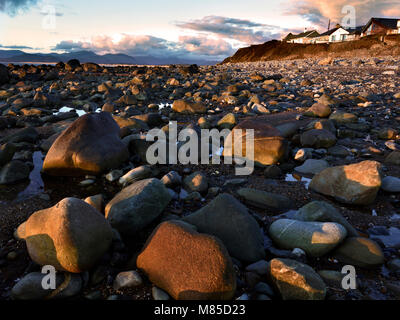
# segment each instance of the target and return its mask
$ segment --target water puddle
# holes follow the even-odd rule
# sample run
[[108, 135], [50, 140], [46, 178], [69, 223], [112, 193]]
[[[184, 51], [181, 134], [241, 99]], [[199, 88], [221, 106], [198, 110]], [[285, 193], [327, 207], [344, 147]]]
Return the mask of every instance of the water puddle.
[[16, 201], [21, 201], [27, 199], [43, 192], [44, 190], [44, 184], [43, 180], [41, 176], [41, 172], [43, 165], [44, 160], [42, 152], [38, 151], [39, 152], [34, 152], [33, 157], [34, 168], [30, 174], [29, 179], [30, 179], [30, 183], [26, 189], [18, 194]]
[[312, 179], [301, 176], [297, 174], [287, 174], [285, 178], [285, 181], [288, 182], [301, 182], [305, 184], [305, 187], [308, 191], [309, 187], [310, 183], [311, 183]]
[[159, 110], [161, 110], [167, 107], [171, 107], [172, 109], [172, 104], [168, 103], [160, 103], [159, 106]]
[[64, 106], [64, 107], [60, 108], [58, 112], [54, 113], [54, 115], [57, 115], [61, 113], [67, 113], [73, 111], [75, 111], [78, 115], [80, 117], [86, 114], [87, 113], [83, 110], [80, 110]]
[[[67, 113], [73, 111], [75, 111], [78, 115], [80, 117], [86, 114], [87, 112], [83, 110], [79, 109], [76, 109], [69, 107], [64, 106], [57, 112], [52, 115], [58, 115], [62, 113]], [[99, 113], [103, 111], [101, 110], [103, 109], [99, 108], [95, 111], [95, 113]]]

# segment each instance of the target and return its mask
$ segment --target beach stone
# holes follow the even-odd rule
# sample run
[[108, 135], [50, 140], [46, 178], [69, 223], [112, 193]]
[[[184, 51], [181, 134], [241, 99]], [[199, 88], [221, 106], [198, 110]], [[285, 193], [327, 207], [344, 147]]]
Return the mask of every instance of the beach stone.
[[2, 143], [6, 142], [13, 143], [18, 143], [23, 142], [34, 143], [38, 140], [39, 136], [39, 135], [36, 129], [32, 127], [27, 127], [13, 134], [12, 134], [0, 139]]
[[6, 164], [10, 162], [13, 158], [14, 155], [16, 151], [16, 147], [14, 144], [10, 143], [6, 143], [6, 144], [1, 145], [0, 150], [0, 167], [2, 167]]
[[236, 118], [234, 114], [233, 113], [229, 113], [221, 119], [218, 123], [218, 127], [220, 130], [227, 129], [231, 130], [236, 124]]
[[307, 159], [303, 165], [295, 168], [295, 171], [305, 174], [317, 174], [329, 167], [329, 163], [327, 161], [323, 160]]
[[260, 261], [254, 263], [246, 267], [246, 271], [255, 273], [259, 275], [260, 276], [264, 276], [268, 274], [268, 267], [269, 263], [268, 262], [264, 260], [260, 260]]
[[310, 189], [319, 193], [329, 196], [334, 197], [337, 201], [348, 204], [364, 205], [368, 205], [374, 202], [381, 185], [380, 171], [381, 167], [380, 163], [375, 161], [366, 161], [345, 166], [341, 166], [328, 168], [316, 175], [315, 175], [310, 184]]
[[227, 194], [221, 194], [207, 205], [196, 212], [184, 218], [183, 221], [187, 222], [197, 227], [199, 232], [209, 234], [218, 237], [224, 244], [232, 256], [242, 261], [249, 262], [254, 262], [265, 258], [264, 243], [263, 237], [257, 222], [248, 212], [247, 208], [231, 195]]
[[1, 168], [0, 173], [0, 185], [6, 185], [15, 183], [24, 180], [28, 178], [30, 174], [30, 170], [29, 166], [25, 163], [21, 161], [17, 160], [13, 160]]
[[53, 207], [43, 210], [35, 212], [25, 223], [18, 228], [18, 235], [26, 241], [28, 252], [32, 260], [40, 265], [51, 265], [60, 271], [67, 271], [73, 273], [80, 273], [91, 269], [106, 252], [111, 245], [112, 237], [112, 230], [109, 224], [104, 217], [98, 211], [88, 204], [81, 200], [74, 198], [66, 198]]
[[259, 208], [264, 209], [269, 207], [279, 209], [288, 209], [292, 208], [291, 200], [285, 196], [278, 194], [271, 193], [260, 190], [253, 189], [249, 188], [242, 188], [237, 191], [239, 196], [244, 198], [246, 202]]
[[85, 63], [81, 65], [83, 66], [82, 67], [85, 72], [101, 72], [102, 70], [102, 69], [98, 64], [94, 63]]
[[128, 118], [114, 115], [112, 116], [114, 120], [118, 125], [121, 130], [124, 129], [130, 129], [134, 130], [135, 129], [139, 130], [148, 131], [149, 129], [148, 125], [143, 121], [139, 119], [133, 118], [134, 117]]
[[51, 147], [44, 160], [43, 171], [48, 174], [57, 176], [60, 175], [72, 176], [88, 174], [97, 175], [107, 170], [114, 169], [128, 159], [129, 153], [119, 136], [119, 128], [109, 113], [101, 112], [103, 113], [87, 114], [79, 118], [64, 131], [56, 140]]
[[326, 118], [330, 116], [332, 112], [330, 107], [327, 105], [319, 103], [316, 103], [305, 112], [305, 116], [316, 117], [322, 118]]
[[73, 71], [81, 66], [80, 61], [76, 59], [72, 59], [68, 61], [65, 65], [65, 70], [69, 71]]
[[126, 186], [134, 182], [142, 180], [149, 178], [153, 175], [153, 173], [150, 166], [144, 165], [146, 166], [141, 166], [137, 168], [133, 169], [124, 175], [119, 179], [119, 184], [121, 185]]
[[353, 237], [347, 239], [342, 245], [338, 247], [334, 254], [335, 256], [340, 262], [364, 268], [373, 268], [381, 266], [384, 263], [385, 259], [382, 251], [378, 244], [370, 239], [358, 237]]
[[152, 291], [152, 296], [155, 301], [166, 301], [170, 300], [170, 298], [168, 294], [164, 291], [162, 289], [158, 288], [155, 286], [153, 286]]
[[117, 275], [114, 281], [113, 286], [114, 290], [119, 291], [117, 290], [128, 288], [132, 288], [141, 286], [143, 283], [142, 277], [135, 271], [129, 271], [125, 272], [122, 272]]
[[269, 234], [271, 238], [280, 248], [292, 250], [296, 248], [299, 248], [303, 250], [309, 255], [313, 257], [320, 257], [330, 252], [342, 242], [347, 237], [347, 232], [345, 228], [337, 223], [307, 222], [285, 219], [281, 219], [274, 222], [269, 229]]
[[231, 259], [227, 250], [219, 239], [209, 235], [197, 233], [191, 226], [181, 222], [169, 221], [161, 224], [151, 235], [137, 259], [137, 266], [147, 274], [151, 282], [166, 292], [176, 300], [229, 300], [233, 298], [236, 288], [236, 277]]
[[395, 177], [391, 176], [388, 176], [382, 179], [382, 190], [386, 191], [387, 192], [396, 193], [400, 192], [400, 178]]
[[388, 155], [385, 160], [385, 164], [387, 164], [400, 165], [400, 152], [398, 151], [394, 151]]
[[172, 106], [172, 110], [175, 112], [179, 113], [194, 114], [202, 114], [206, 113], [207, 109], [203, 104], [199, 103], [195, 103], [185, 100], [175, 100]]
[[93, 207], [98, 211], [101, 213], [103, 213], [104, 209], [104, 198], [102, 194], [98, 194], [100, 195], [90, 196], [92, 197], [87, 197], [84, 201]]
[[330, 286], [335, 288], [342, 289], [342, 283], [344, 276], [343, 274], [337, 271], [329, 270], [320, 270], [322, 271], [318, 271], [318, 273], [326, 284]]
[[183, 184], [186, 190], [194, 192], [205, 193], [208, 189], [208, 182], [207, 178], [205, 174], [201, 172], [196, 172], [188, 176], [184, 179]]
[[330, 117], [328, 118], [337, 124], [341, 125], [342, 124], [354, 123], [358, 122], [358, 117], [355, 115], [351, 113], [341, 112], [337, 111], [333, 113], [332, 113]]
[[166, 187], [169, 187], [179, 185], [182, 183], [182, 177], [177, 172], [173, 171], [171, 171], [162, 178], [161, 181]]
[[59, 299], [72, 297], [78, 294], [82, 287], [82, 278], [78, 274], [60, 273], [56, 273], [56, 289], [52, 290], [53, 289], [47, 290], [43, 289], [42, 284], [43, 278], [47, 275], [38, 272], [34, 272], [28, 274], [18, 281], [16, 285], [12, 288], [11, 293], [12, 298], [16, 300], [28, 300]]
[[272, 282], [284, 300], [323, 300], [325, 299], [327, 287], [319, 275], [309, 266], [294, 260], [280, 258], [271, 260], [269, 267], [269, 276]]
[[[263, 121], [255, 119], [249, 119], [251, 120], [246, 120], [240, 123], [236, 126], [226, 140], [223, 155], [227, 157], [233, 157], [246, 158], [246, 130], [250, 129], [254, 129], [254, 159], [249, 158], [250, 161], [254, 160], [255, 164], [261, 166], [266, 166], [276, 164], [283, 160], [288, 154], [289, 149], [287, 141], [279, 130], [269, 125]], [[241, 136], [242, 142], [242, 149], [240, 153], [239, 150], [235, 150], [233, 142], [236, 138], [240, 140]], [[235, 134], [240, 134], [239, 137], [235, 137]]]
[[7, 67], [2, 64], [0, 64], [0, 86], [9, 82], [10, 78], [10, 74], [7, 68]]
[[398, 134], [398, 131], [394, 129], [390, 128], [383, 128], [385, 129], [381, 129], [378, 133], [378, 138], [382, 140], [391, 140], [395, 139]]
[[[34, 272], [28, 274], [25, 276], [15, 284], [11, 291], [11, 295], [13, 299], [20, 300], [41, 300], [45, 298], [51, 294], [55, 290], [47, 290], [43, 289], [42, 284], [43, 279], [46, 275], [39, 272]], [[56, 275], [56, 287], [60, 286], [62, 282], [62, 277]]]
[[313, 201], [298, 210], [294, 216], [295, 220], [303, 221], [316, 222], [334, 222], [339, 224], [346, 228], [347, 232], [349, 236], [358, 236], [357, 230], [342, 216], [338, 210], [327, 202], [319, 201]]
[[304, 147], [309, 147], [317, 149], [322, 148], [329, 148], [335, 145], [337, 141], [337, 140], [334, 134], [333, 134], [329, 131], [323, 129], [319, 130], [318, 129], [314, 129], [305, 132], [300, 136], [301, 144]]
[[112, 227], [116, 229], [124, 236], [133, 236], [158, 218], [171, 200], [171, 196], [166, 187], [157, 179], [147, 179], [136, 182], [125, 188], [112, 199], [107, 205], [105, 209], [105, 215]]

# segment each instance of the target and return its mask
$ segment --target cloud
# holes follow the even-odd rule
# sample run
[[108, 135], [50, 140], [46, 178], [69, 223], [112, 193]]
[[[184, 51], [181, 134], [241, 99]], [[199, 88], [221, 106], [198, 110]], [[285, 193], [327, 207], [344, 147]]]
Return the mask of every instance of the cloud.
[[202, 36], [183, 36], [179, 37], [179, 41], [174, 42], [148, 35], [135, 35], [121, 34], [117, 40], [108, 36], [97, 36], [90, 39], [90, 41], [76, 41], [68, 40], [59, 42], [53, 49], [55, 51], [63, 51], [68, 52], [88, 50], [101, 54], [112, 53], [123, 53], [132, 56], [151, 56], [161, 58], [171, 57], [190, 58], [198, 58], [209, 59], [211, 58], [220, 59], [232, 54], [234, 51], [231, 45], [222, 39], [215, 39]]
[[26, 10], [30, 7], [37, 4], [38, 0], [0, 0], [0, 12], [4, 12], [7, 14], [11, 16], [15, 16], [17, 14]]
[[398, 0], [334, 0], [327, 1], [313, 0], [305, 0], [301, 1], [295, 0], [290, 0], [285, 3], [286, 8], [285, 13], [287, 15], [297, 15], [301, 16], [306, 20], [317, 26], [326, 28], [328, 24], [329, 19], [334, 23], [341, 23], [346, 14], [341, 12], [345, 6], [353, 6], [355, 9], [357, 26], [364, 24], [372, 17], [399, 17], [400, 13], [399, 2]]
[[202, 36], [180, 36], [179, 41], [186, 51], [199, 54], [215, 56], [226, 55], [224, 56], [231, 55], [234, 51], [233, 46], [226, 41], [222, 39], [215, 39], [209, 38]]
[[77, 50], [92, 50], [97, 52], [118, 53], [124, 53], [132, 55], [143, 55], [152, 53], [157, 55], [169, 50], [170, 50], [168, 41], [163, 39], [148, 35], [133, 35], [123, 34], [118, 42], [109, 36], [95, 36], [89, 41], [79, 41], [75, 42], [70, 40], [66, 41], [62, 41], [55, 46], [54, 50], [76, 51]]
[[0, 44], [0, 48], [16, 50], [34, 50], [34, 48], [28, 46], [18, 45], [9, 45], [11, 46], [5, 45], [5, 46]]
[[183, 29], [187, 29], [200, 32], [210, 33], [218, 37], [228, 39], [239, 41], [246, 44], [262, 43], [279, 36], [277, 30], [282, 29], [276, 26], [258, 23], [246, 20], [217, 16], [207, 16], [201, 19], [194, 20], [187, 22], [176, 22], [175, 25]]

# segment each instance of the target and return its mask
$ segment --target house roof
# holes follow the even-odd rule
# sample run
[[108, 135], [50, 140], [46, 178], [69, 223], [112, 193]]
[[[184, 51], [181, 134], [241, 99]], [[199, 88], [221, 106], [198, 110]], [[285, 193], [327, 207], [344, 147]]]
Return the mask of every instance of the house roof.
[[400, 19], [400, 18], [371, 18], [367, 24], [365, 26], [362, 31], [364, 33], [373, 22], [377, 23], [377, 24], [386, 29], [397, 29], [397, 24]]
[[297, 35], [294, 35], [291, 33], [288, 34], [285, 39], [287, 41], [295, 39], [303, 38], [312, 37], [318, 36], [319, 34], [316, 30], [312, 30], [310, 31], [304, 32]]
[[362, 30], [363, 30], [364, 26], [359, 26], [355, 28], [347, 28], [346, 31], [347, 31], [351, 34], [349, 35], [357, 34], [361, 34]]
[[321, 37], [324, 36], [329, 36], [333, 34], [335, 32], [340, 29], [342, 29], [346, 31], [348, 30], [346, 30], [341, 27], [337, 27], [335, 28], [330, 30], [320, 35]]

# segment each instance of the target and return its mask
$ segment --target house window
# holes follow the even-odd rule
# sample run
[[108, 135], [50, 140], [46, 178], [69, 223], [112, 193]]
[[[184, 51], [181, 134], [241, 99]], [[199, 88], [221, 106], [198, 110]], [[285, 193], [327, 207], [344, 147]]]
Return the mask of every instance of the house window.
[[336, 41], [336, 36], [334, 34], [332, 37], [332, 42]]

